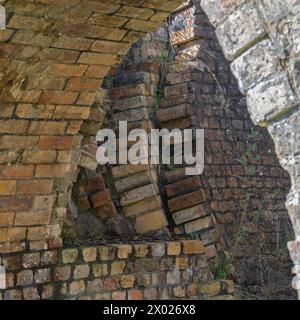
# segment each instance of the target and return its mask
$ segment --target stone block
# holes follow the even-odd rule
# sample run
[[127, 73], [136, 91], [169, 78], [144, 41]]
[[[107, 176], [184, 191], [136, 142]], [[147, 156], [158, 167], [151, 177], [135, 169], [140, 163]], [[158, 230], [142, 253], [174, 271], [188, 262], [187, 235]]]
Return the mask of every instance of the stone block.
[[218, 25], [216, 32], [224, 53], [227, 59], [232, 60], [239, 55], [240, 51], [241, 52], [252, 43], [258, 40], [263, 37], [266, 32], [261, 18], [256, 7], [255, 6], [253, 1], [249, 1], [244, 3], [229, 15], [225, 21]]

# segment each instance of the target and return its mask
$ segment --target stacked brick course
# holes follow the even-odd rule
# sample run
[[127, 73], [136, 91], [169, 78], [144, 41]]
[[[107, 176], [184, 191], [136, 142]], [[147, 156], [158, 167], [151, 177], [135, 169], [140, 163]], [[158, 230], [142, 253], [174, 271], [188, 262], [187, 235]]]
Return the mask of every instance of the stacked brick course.
[[37, 251], [20, 255], [9, 255], [1, 258], [7, 272], [7, 289], [0, 291], [0, 299], [23, 299], [27, 300], [48, 299], [119, 300], [132, 300], [181, 299], [233, 299], [234, 287], [232, 281], [214, 281], [205, 254], [203, 244], [199, 241], [175, 241], [165, 243], [159, 242], [147, 243], [106, 245], [97, 247], [69, 248], [54, 250]]

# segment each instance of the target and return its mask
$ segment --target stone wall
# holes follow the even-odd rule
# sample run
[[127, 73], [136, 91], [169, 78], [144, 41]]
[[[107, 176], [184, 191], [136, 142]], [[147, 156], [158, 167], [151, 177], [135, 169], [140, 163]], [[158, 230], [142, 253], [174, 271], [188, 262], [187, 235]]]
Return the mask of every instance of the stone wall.
[[[299, 161], [298, 157], [299, 149], [297, 142], [299, 122], [299, 33], [299, 0], [277, 1], [232, 1], [204, 0], [200, 3], [216, 30], [217, 35], [226, 57], [233, 61], [231, 68], [238, 80], [241, 91], [247, 95], [247, 101], [248, 109], [254, 122], [266, 126], [274, 139], [277, 153], [281, 164], [289, 173], [292, 179], [292, 187], [287, 200], [287, 206], [294, 228], [296, 240], [289, 243], [290, 253], [295, 264], [294, 273], [299, 272], [299, 198]], [[293, 279], [295, 289], [299, 280], [299, 275]]]
[[7, 270], [8, 287], [6, 291], [0, 290], [0, 299], [10, 300], [19, 299], [31, 300], [44, 299], [118, 300], [197, 299], [233, 299], [234, 290], [233, 281], [215, 281], [208, 265], [203, 244], [199, 241], [175, 241], [166, 243], [156, 242], [150, 243], [109, 245], [97, 247], [69, 248], [58, 250], [51, 250], [37, 251], [20, 255], [8, 255], [1, 258], [2, 262]]

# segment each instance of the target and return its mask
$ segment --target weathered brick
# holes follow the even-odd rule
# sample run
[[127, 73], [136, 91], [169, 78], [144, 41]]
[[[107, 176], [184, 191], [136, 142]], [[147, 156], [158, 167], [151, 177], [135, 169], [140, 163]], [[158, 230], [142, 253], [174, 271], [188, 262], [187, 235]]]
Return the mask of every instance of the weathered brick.
[[61, 91], [57, 91], [47, 90], [49, 91], [44, 91], [42, 96], [40, 100], [40, 103], [45, 104], [56, 104], [60, 105], [69, 104], [73, 104], [76, 100], [78, 96], [78, 92], [73, 92], [65, 91], [67, 92]]
[[134, 245], [135, 256], [138, 257], [146, 257], [148, 255], [149, 251], [148, 245], [139, 244], [135, 244], [137, 245]]
[[204, 284], [199, 284], [198, 289], [200, 294], [207, 296], [211, 296], [219, 294], [221, 290], [221, 283], [218, 281], [214, 281]]
[[87, 278], [89, 275], [90, 270], [89, 265], [85, 264], [86, 265], [76, 265], [74, 269], [74, 279], [80, 279]]
[[121, 276], [121, 287], [126, 289], [134, 287], [135, 280], [135, 276], [133, 275], [125, 275]]
[[69, 291], [71, 295], [83, 295], [85, 291], [85, 282], [82, 280], [78, 280], [80, 281], [75, 281], [71, 282], [69, 287]]
[[114, 64], [118, 62], [118, 57], [117, 59], [116, 55], [101, 53], [96, 53], [88, 52], [90, 53], [84, 52], [86, 53], [82, 53], [78, 62], [83, 64], [98, 65], [105, 65], [109, 66]]
[[108, 247], [103, 246], [99, 247], [99, 254], [100, 260], [104, 261], [113, 260], [115, 258], [116, 248], [114, 247]]
[[85, 65], [79, 65], [59, 64], [57, 63], [52, 65], [49, 71], [50, 74], [61, 76], [70, 77], [79, 77], [83, 76], [83, 75], [87, 69], [87, 66]]
[[1, 212], [0, 215], [0, 227], [3, 227], [12, 226], [14, 221], [15, 213], [13, 212]]
[[189, 261], [188, 258], [180, 257], [178, 258], [176, 258], [175, 261], [176, 268], [180, 270], [186, 269], [189, 265]]
[[2, 180], [0, 180], [0, 196], [10, 195], [14, 195], [16, 191], [16, 181]]
[[65, 177], [69, 173], [70, 169], [70, 165], [68, 164], [41, 164], [37, 166], [36, 170], [35, 177], [40, 178]]
[[126, 264], [124, 261], [120, 261], [118, 262], [113, 262], [111, 265], [111, 275], [115, 275], [122, 274], [124, 271]]
[[112, 292], [112, 300], [126, 300], [126, 291], [114, 291], [116, 292]]
[[176, 256], [181, 254], [181, 243], [179, 242], [168, 242], [167, 245], [167, 255]]
[[13, 256], [3, 257], [3, 261], [2, 262], [6, 270], [10, 271], [15, 270], [20, 270], [22, 268], [21, 257], [20, 255], [16, 255], [18, 256]]
[[54, 274], [54, 280], [57, 281], [66, 281], [70, 278], [71, 272], [71, 267], [69, 266], [65, 266], [61, 267], [55, 267]]
[[36, 151], [31, 150], [27, 150], [23, 152], [22, 157], [22, 162], [25, 163], [37, 164], [38, 163], [51, 163], [55, 160], [57, 155], [56, 151], [52, 150], [42, 151], [44, 150]]
[[131, 289], [133, 290], [129, 290], [128, 293], [128, 300], [142, 300], [142, 291], [137, 289]]
[[55, 107], [54, 105], [42, 105], [22, 104], [17, 105], [16, 114], [19, 118], [34, 119], [38, 119], [36, 118], [43, 119], [49, 119], [52, 117]]
[[17, 193], [20, 194], [50, 194], [52, 189], [53, 181], [48, 179], [41, 179], [37, 180], [30, 180], [18, 181], [17, 188]]
[[77, 261], [78, 257], [78, 249], [66, 249], [62, 251], [62, 262], [65, 264], [73, 263]]
[[43, 269], [39, 269], [35, 271], [34, 277], [35, 283], [39, 284], [44, 283], [50, 282], [51, 280], [51, 269], [47, 268]]
[[192, 233], [196, 231], [198, 231], [209, 228], [209, 227], [213, 226], [213, 221], [211, 217], [209, 216], [207, 217], [202, 218], [186, 223], [184, 227], [186, 233]]
[[41, 136], [39, 140], [39, 147], [42, 149], [54, 149], [65, 150], [72, 149], [72, 148], [74, 141], [74, 137], [68, 136], [63, 137], [59, 136]]
[[142, 200], [146, 198], [150, 198], [157, 195], [158, 193], [158, 189], [156, 184], [148, 184], [150, 185], [143, 186], [129, 191], [122, 194], [121, 197], [120, 202], [122, 206], [125, 206]]
[[103, 287], [104, 291], [114, 291], [120, 288], [120, 278], [118, 276], [115, 276], [111, 277], [104, 279], [103, 283]]
[[96, 277], [104, 277], [108, 275], [108, 268], [107, 264], [95, 264], [95, 266], [94, 264], [92, 268], [93, 270], [93, 275]]
[[193, 254], [204, 253], [204, 247], [202, 241], [198, 240], [185, 240], [187, 241], [183, 241], [183, 253], [186, 254]]
[[181, 210], [186, 208], [191, 207], [199, 203], [201, 203], [205, 201], [206, 197], [204, 190], [198, 190], [200, 191], [195, 191], [185, 195], [172, 199], [168, 200], [168, 205], [171, 212]]
[[152, 21], [148, 21], [135, 19], [131, 19], [124, 27], [131, 30], [140, 31], [144, 32], [155, 31], [159, 28], [161, 24], [160, 22]]
[[24, 179], [28, 179], [33, 177], [34, 170], [34, 166], [32, 165], [13, 165], [9, 166], [0, 166], [0, 178], [13, 178]]
[[117, 245], [118, 251], [118, 253], [117, 254], [119, 259], [128, 259], [129, 256], [132, 252], [132, 246], [127, 244], [119, 244], [121, 245]]
[[97, 248], [96, 248], [90, 247], [92, 248], [83, 248], [82, 251], [82, 255], [85, 262], [91, 262], [96, 260], [97, 256]]
[[168, 224], [165, 214], [163, 210], [159, 210], [139, 216], [136, 219], [135, 226], [135, 230], [140, 234], [144, 234], [148, 232], [162, 229], [162, 228], [167, 226]]
[[24, 300], [39, 300], [40, 298], [40, 296], [36, 287], [30, 287], [28, 288], [24, 288], [23, 290], [23, 294]]
[[24, 286], [29, 285], [33, 283], [33, 274], [32, 270], [25, 270], [17, 273], [17, 280], [16, 284], [20, 286]]
[[88, 50], [93, 42], [93, 40], [84, 38], [76, 37], [72, 37], [64, 35], [60, 35], [57, 39], [51, 46], [53, 47], [67, 49], [81, 50], [83, 51]]
[[178, 225], [188, 221], [195, 220], [193, 219], [199, 218], [206, 215], [206, 211], [203, 205], [197, 205], [197, 206], [181, 210], [174, 213], [173, 213], [172, 217], [173, 217], [175, 223]]
[[30, 123], [26, 120], [0, 120], [0, 133], [2, 134], [6, 133], [13, 134], [23, 134], [27, 131], [29, 124]]
[[40, 262], [40, 253], [30, 253], [28, 254], [24, 254], [22, 258], [22, 266], [27, 269], [28, 269], [39, 266]]
[[15, 221], [15, 225], [20, 226], [25, 226], [40, 225], [44, 225], [48, 224], [50, 219], [51, 213], [50, 211], [38, 211], [36, 212], [17, 212], [16, 214]]
[[129, 47], [129, 44], [127, 43], [114, 42], [110, 41], [99, 40], [94, 42], [91, 48], [91, 51], [101, 52], [101, 53], [120, 54], [124, 54], [128, 51]]
[[155, 257], [161, 257], [165, 255], [165, 244], [163, 243], [153, 243], [152, 245], [151, 243], [151, 248], [152, 256]]

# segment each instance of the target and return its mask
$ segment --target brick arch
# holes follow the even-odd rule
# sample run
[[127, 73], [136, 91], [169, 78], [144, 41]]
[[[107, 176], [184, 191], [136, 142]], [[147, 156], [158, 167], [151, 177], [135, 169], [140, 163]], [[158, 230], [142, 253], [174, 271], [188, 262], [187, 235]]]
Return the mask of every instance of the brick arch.
[[0, 32], [1, 46], [1, 132], [0, 185], [1, 237], [1, 253], [18, 252], [35, 248], [60, 245], [61, 228], [70, 187], [75, 176], [81, 137], [79, 131], [83, 121], [89, 118], [90, 108], [95, 102], [95, 98], [103, 80], [110, 67], [120, 61], [135, 40], [147, 32], [156, 30], [168, 16], [182, 1], [72, 1], [25, 1], [21, 4], [13, 0], [3, 3], [7, 13], [7, 28]]
[[[1, 106], [0, 201], [2, 241], [0, 245], [0, 253], [18, 252], [60, 246], [61, 226], [65, 211], [68, 191], [75, 173], [80, 141], [79, 131], [83, 120], [87, 119], [99, 87], [110, 66], [120, 61], [133, 41], [145, 33], [157, 29], [163, 21], [182, 1], [133, 0], [129, 1], [58, 1], [54, 0], [24, 1], [20, 4], [13, 0], [3, 2], [7, 15], [7, 29], [0, 31], [1, 47]], [[259, 6], [253, 1], [202, 0], [201, 4], [214, 26], [227, 59], [233, 60], [232, 69], [239, 81], [242, 91], [247, 94], [248, 106], [255, 122], [267, 125], [274, 138], [282, 164], [294, 177], [288, 205], [295, 228], [295, 233], [299, 238], [299, 194], [298, 167], [292, 163], [298, 163], [296, 142], [299, 134], [298, 126], [299, 82], [297, 76], [299, 45], [295, 36], [297, 32], [297, 10], [290, 10], [297, 1], [276, 2], [265, 1]], [[291, 252], [295, 265], [299, 265], [299, 241], [290, 243]], [[295, 135], [288, 135], [292, 130]], [[290, 20], [287, 24], [280, 22]]]

